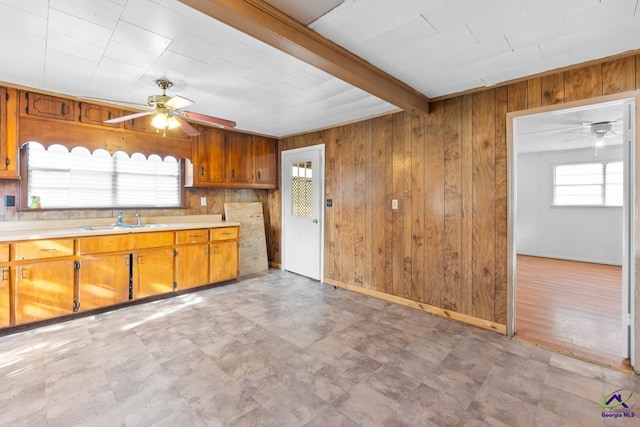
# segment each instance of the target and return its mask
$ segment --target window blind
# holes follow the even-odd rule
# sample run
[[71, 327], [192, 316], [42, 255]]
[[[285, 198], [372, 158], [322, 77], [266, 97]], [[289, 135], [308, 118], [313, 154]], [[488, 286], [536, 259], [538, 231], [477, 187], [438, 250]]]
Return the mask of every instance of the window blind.
[[137, 152], [130, 156], [120, 151], [112, 155], [105, 150], [99, 149], [92, 153], [84, 147], [76, 147], [70, 151], [61, 145], [53, 145], [46, 149], [39, 143], [30, 142], [27, 146], [28, 178], [27, 186], [29, 199], [33, 196], [38, 196], [42, 208], [157, 207], [180, 207], [180, 170], [179, 163], [173, 156], [163, 159], [156, 155], [145, 156]]
[[623, 198], [623, 164], [620, 160], [616, 162], [602, 162], [554, 165], [553, 205], [561, 206], [622, 206]]

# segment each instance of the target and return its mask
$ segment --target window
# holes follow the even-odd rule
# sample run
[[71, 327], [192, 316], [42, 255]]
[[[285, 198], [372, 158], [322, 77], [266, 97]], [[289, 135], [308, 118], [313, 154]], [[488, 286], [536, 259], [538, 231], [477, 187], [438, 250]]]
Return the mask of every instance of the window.
[[292, 216], [307, 217], [311, 217], [313, 213], [312, 184], [312, 165], [311, 161], [296, 162], [292, 164], [292, 193], [291, 197], [292, 203]]
[[160, 207], [179, 207], [181, 201], [179, 163], [173, 156], [162, 159], [156, 155], [145, 156], [137, 152], [130, 156], [123, 152], [116, 152], [113, 156], [105, 150], [99, 149], [91, 153], [88, 149], [81, 147], [74, 148], [70, 151], [62, 145], [53, 145], [46, 149], [39, 143], [30, 142], [26, 147], [28, 175], [27, 188], [28, 200], [38, 196], [41, 208]]
[[623, 164], [620, 160], [615, 162], [606, 162], [571, 164], [554, 165], [554, 173], [553, 204], [559, 206], [622, 206], [623, 200]]

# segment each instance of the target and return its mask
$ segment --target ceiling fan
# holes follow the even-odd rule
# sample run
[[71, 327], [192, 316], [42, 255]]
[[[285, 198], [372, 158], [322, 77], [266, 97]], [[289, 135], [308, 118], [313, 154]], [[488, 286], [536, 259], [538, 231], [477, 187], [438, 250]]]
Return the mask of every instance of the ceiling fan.
[[604, 141], [605, 137], [613, 137], [619, 135], [612, 129], [614, 124], [619, 123], [619, 120], [611, 120], [609, 121], [603, 121], [597, 122], [583, 123], [582, 127], [588, 129], [589, 133], [563, 140], [564, 142], [592, 137], [596, 137], [595, 148], [595, 154], [598, 155], [598, 148], [604, 146], [605, 142]]
[[166, 90], [173, 86], [172, 82], [160, 79], [156, 81], [157, 86], [162, 90], [162, 95], [152, 95], [148, 97], [147, 102], [143, 107], [150, 110], [131, 114], [107, 120], [103, 123], [117, 123], [138, 118], [143, 116], [154, 115], [150, 124], [159, 130], [163, 130], [163, 135], [166, 135], [166, 130], [180, 127], [187, 135], [192, 136], [199, 135], [199, 131], [186, 121], [184, 118], [204, 122], [218, 126], [233, 128], [236, 126], [236, 122], [193, 112], [181, 110], [194, 102], [179, 95], [170, 97], [166, 94]]
[[[569, 141], [577, 139], [581, 139], [587, 137], [594, 137], [600, 140], [604, 138], [617, 135], [617, 133], [612, 130], [614, 124], [619, 123], [619, 121], [615, 120], [609, 120], [611, 121], [589, 122], [584, 123], [580, 126], [583, 130], [579, 131], [583, 134], [582, 135], [567, 139], [563, 141]], [[589, 129], [589, 134], [584, 134], [583, 129]]]

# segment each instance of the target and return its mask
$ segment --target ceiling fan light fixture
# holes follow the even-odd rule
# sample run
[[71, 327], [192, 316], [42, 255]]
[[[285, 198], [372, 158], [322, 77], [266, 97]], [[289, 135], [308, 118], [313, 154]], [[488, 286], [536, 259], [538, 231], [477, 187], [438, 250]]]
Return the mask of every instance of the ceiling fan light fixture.
[[169, 117], [167, 113], [161, 112], [155, 115], [151, 121], [151, 125], [158, 129], [163, 130], [167, 128], [171, 129], [180, 125], [174, 117]]
[[172, 116], [170, 116], [167, 121], [167, 126], [169, 129], [173, 129], [179, 127], [180, 125], [180, 124], [176, 118]]

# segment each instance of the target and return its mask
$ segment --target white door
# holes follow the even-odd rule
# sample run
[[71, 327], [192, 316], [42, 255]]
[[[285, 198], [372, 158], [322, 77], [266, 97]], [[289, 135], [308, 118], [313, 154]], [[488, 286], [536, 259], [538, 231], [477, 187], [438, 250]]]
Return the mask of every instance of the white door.
[[282, 152], [282, 184], [283, 252], [282, 257], [284, 270], [296, 273], [317, 280], [321, 280], [322, 274], [323, 240], [323, 192], [324, 170], [322, 162], [324, 151], [324, 144], [286, 151]]

